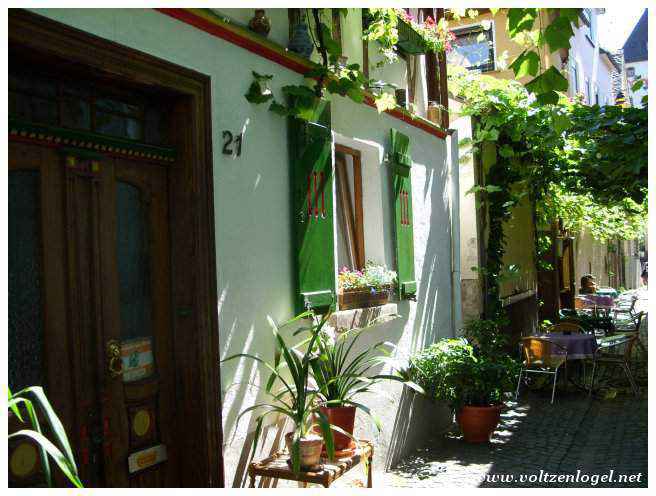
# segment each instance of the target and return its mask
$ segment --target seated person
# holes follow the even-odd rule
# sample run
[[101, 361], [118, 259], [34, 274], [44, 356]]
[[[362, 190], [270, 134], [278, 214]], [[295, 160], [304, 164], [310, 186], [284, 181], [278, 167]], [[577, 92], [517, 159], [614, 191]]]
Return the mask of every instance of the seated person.
[[587, 274], [581, 277], [581, 287], [578, 294], [595, 294], [597, 289], [594, 276]]

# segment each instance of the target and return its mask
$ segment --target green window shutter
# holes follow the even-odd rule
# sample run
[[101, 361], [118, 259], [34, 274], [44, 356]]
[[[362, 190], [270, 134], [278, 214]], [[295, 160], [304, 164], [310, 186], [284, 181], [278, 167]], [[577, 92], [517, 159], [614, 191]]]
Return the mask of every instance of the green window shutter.
[[394, 202], [397, 271], [400, 297], [404, 299], [413, 298], [416, 293], [416, 284], [414, 268], [413, 222], [412, 205], [411, 169], [412, 161], [409, 152], [409, 137], [392, 128], [391, 133], [391, 146], [390, 163], [392, 171]]
[[308, 308], [324, 310], [335, 306], [336, 294], [336, 285], [334, 251], [332, 138], [330, 126], [330, 106], [326, 105], [316, 123], [294, 118], [289, 118], [289, 134], [291, 170], [293, 217], [293, 226], [295, 243], [294, 256], [297, 274], [296, 281], [297, 292], [296, 305], [299, 312]]

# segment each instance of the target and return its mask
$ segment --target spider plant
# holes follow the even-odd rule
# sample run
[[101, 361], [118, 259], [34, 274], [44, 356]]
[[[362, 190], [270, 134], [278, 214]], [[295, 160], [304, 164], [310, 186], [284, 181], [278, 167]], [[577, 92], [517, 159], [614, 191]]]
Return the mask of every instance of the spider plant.
[[[33, 386], [21, 390], [14, 394], [8, 388], [8, 406], [20, 422], [25, 422], [21, 413], [21, 405], [26, 411], [33, 429], [23, 429], [9, 435], [8, 439], [28, 438], [37, 444], [39, 450], [41, 462], [46, 481], [49, 487], [52, 487], [52, 477], [48, 455], [54, 460], [59, 468], [76, 487], [83, 487], [78, 475], [77, 468], [67, 436], [63, 426], [40, 386]], [[35, 407], [38, 406], [47, 423], [49, 430], [53, 435], [58, 446], [44, 436]]]
[[372, 373], [377, 366], [388, 364], [396, 365], [396, 361], [391, 356], [391, 352], [396, 348], [394, 344], [387, 341], [381, 341], [356, 353], [355, 346], [364, 332], [375, 325], [376, 321], [367, 327], [351, 329], [343, 332], [339, 332], [332, 336], [322, 328], [314, 342], [315, 351], [310, 362], [322, 406], [329, 408], [350, 406], [365, 412], [372, 420], [380, 433], [382, 424], [367, 406], [356, 400], [359, 395], [373, 391], [373, 387], [380, 382], [388, 380], [400, 382], [422, 393], [422, 389], [398, 369], [389, 374], [376, 374]]
[[[245, 408], [240, 414], [237, 422], [248, 412], [260, 410], [255, 419], [256, 428], [253, 443], [252, 456], [255, 455], [264, 420], [270, 415], [277, 414], [285, 416], [292, 420], [294, 427], [290, 455], [293, 469], [296, 474], [300, 471], [300, 444], [303, 439], [313, 434], [314, 427], [318, 424], [322, 432], [328, 456], [334, 458], [334, 446], [330, 431], [332, 427], [323, 413], [318, 410], [318, 401], [319, 391], [309, 386], [312, 350], [328, 317], [323, 317], [316, 323], [313, 312], [305, 312], [279, 326], [268, 316], [268, 321], [272, 329], [275, 341], [273, 362], [268, 362], [258, 356], [246, 353], [241, 353], [230, 356], [222, 361], [225, 362], [242, 357], [253, 360], [262, 365], [270, 372], [264, 389], [270, 400]], [[279, 330], [303, 319], [312, 318], [312, 325], [302, 330], [309, 332], [309, 338], [294, 346], [288, 345]], [[305, 346], [306, 351], [300, 351]]]

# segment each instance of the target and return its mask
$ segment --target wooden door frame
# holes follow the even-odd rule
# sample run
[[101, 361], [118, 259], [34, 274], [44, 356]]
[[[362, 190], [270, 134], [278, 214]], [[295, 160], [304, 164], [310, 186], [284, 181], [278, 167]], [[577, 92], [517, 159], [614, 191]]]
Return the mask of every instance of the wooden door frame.
[[185, 120], [176, 138], [178, 156], [169, 173], [171, 243], [172, 299], [172, 321], [176, 368], [175, 379], [179, 418], [184, 419], [185, 435], [179, 437], [181, 485], [189, 487], [224, 487], [220, 383], [214, 219], [211, 117], [211, 82], [208, 76], [174, 64], [21, 9], [9, 9], [8, 36], [9, 44], [45, 57], [54, 57], [82, 66], [122, 84], [161, 88], [179, 96], [173, 119]]

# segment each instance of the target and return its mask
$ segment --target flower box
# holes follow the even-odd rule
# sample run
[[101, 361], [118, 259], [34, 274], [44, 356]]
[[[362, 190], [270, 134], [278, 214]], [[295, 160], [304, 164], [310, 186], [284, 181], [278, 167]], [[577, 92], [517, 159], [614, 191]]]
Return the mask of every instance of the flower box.
[[406, 53], [415, 55], [426, 53], [426, 46], [423, 37], [407, 22], [400, 18], [397, 25], [398, 33], [398, 41], [397, 46]]
[[393, 291], [392, 287], [376, 290], [372, 288], [368, 288], [354, 289], [346, 291], [340, 291], [338, 294], [338, 304], [340, 310], [345, 310], [362, 308], [366, 308], [385, 305], [389, 302]]

